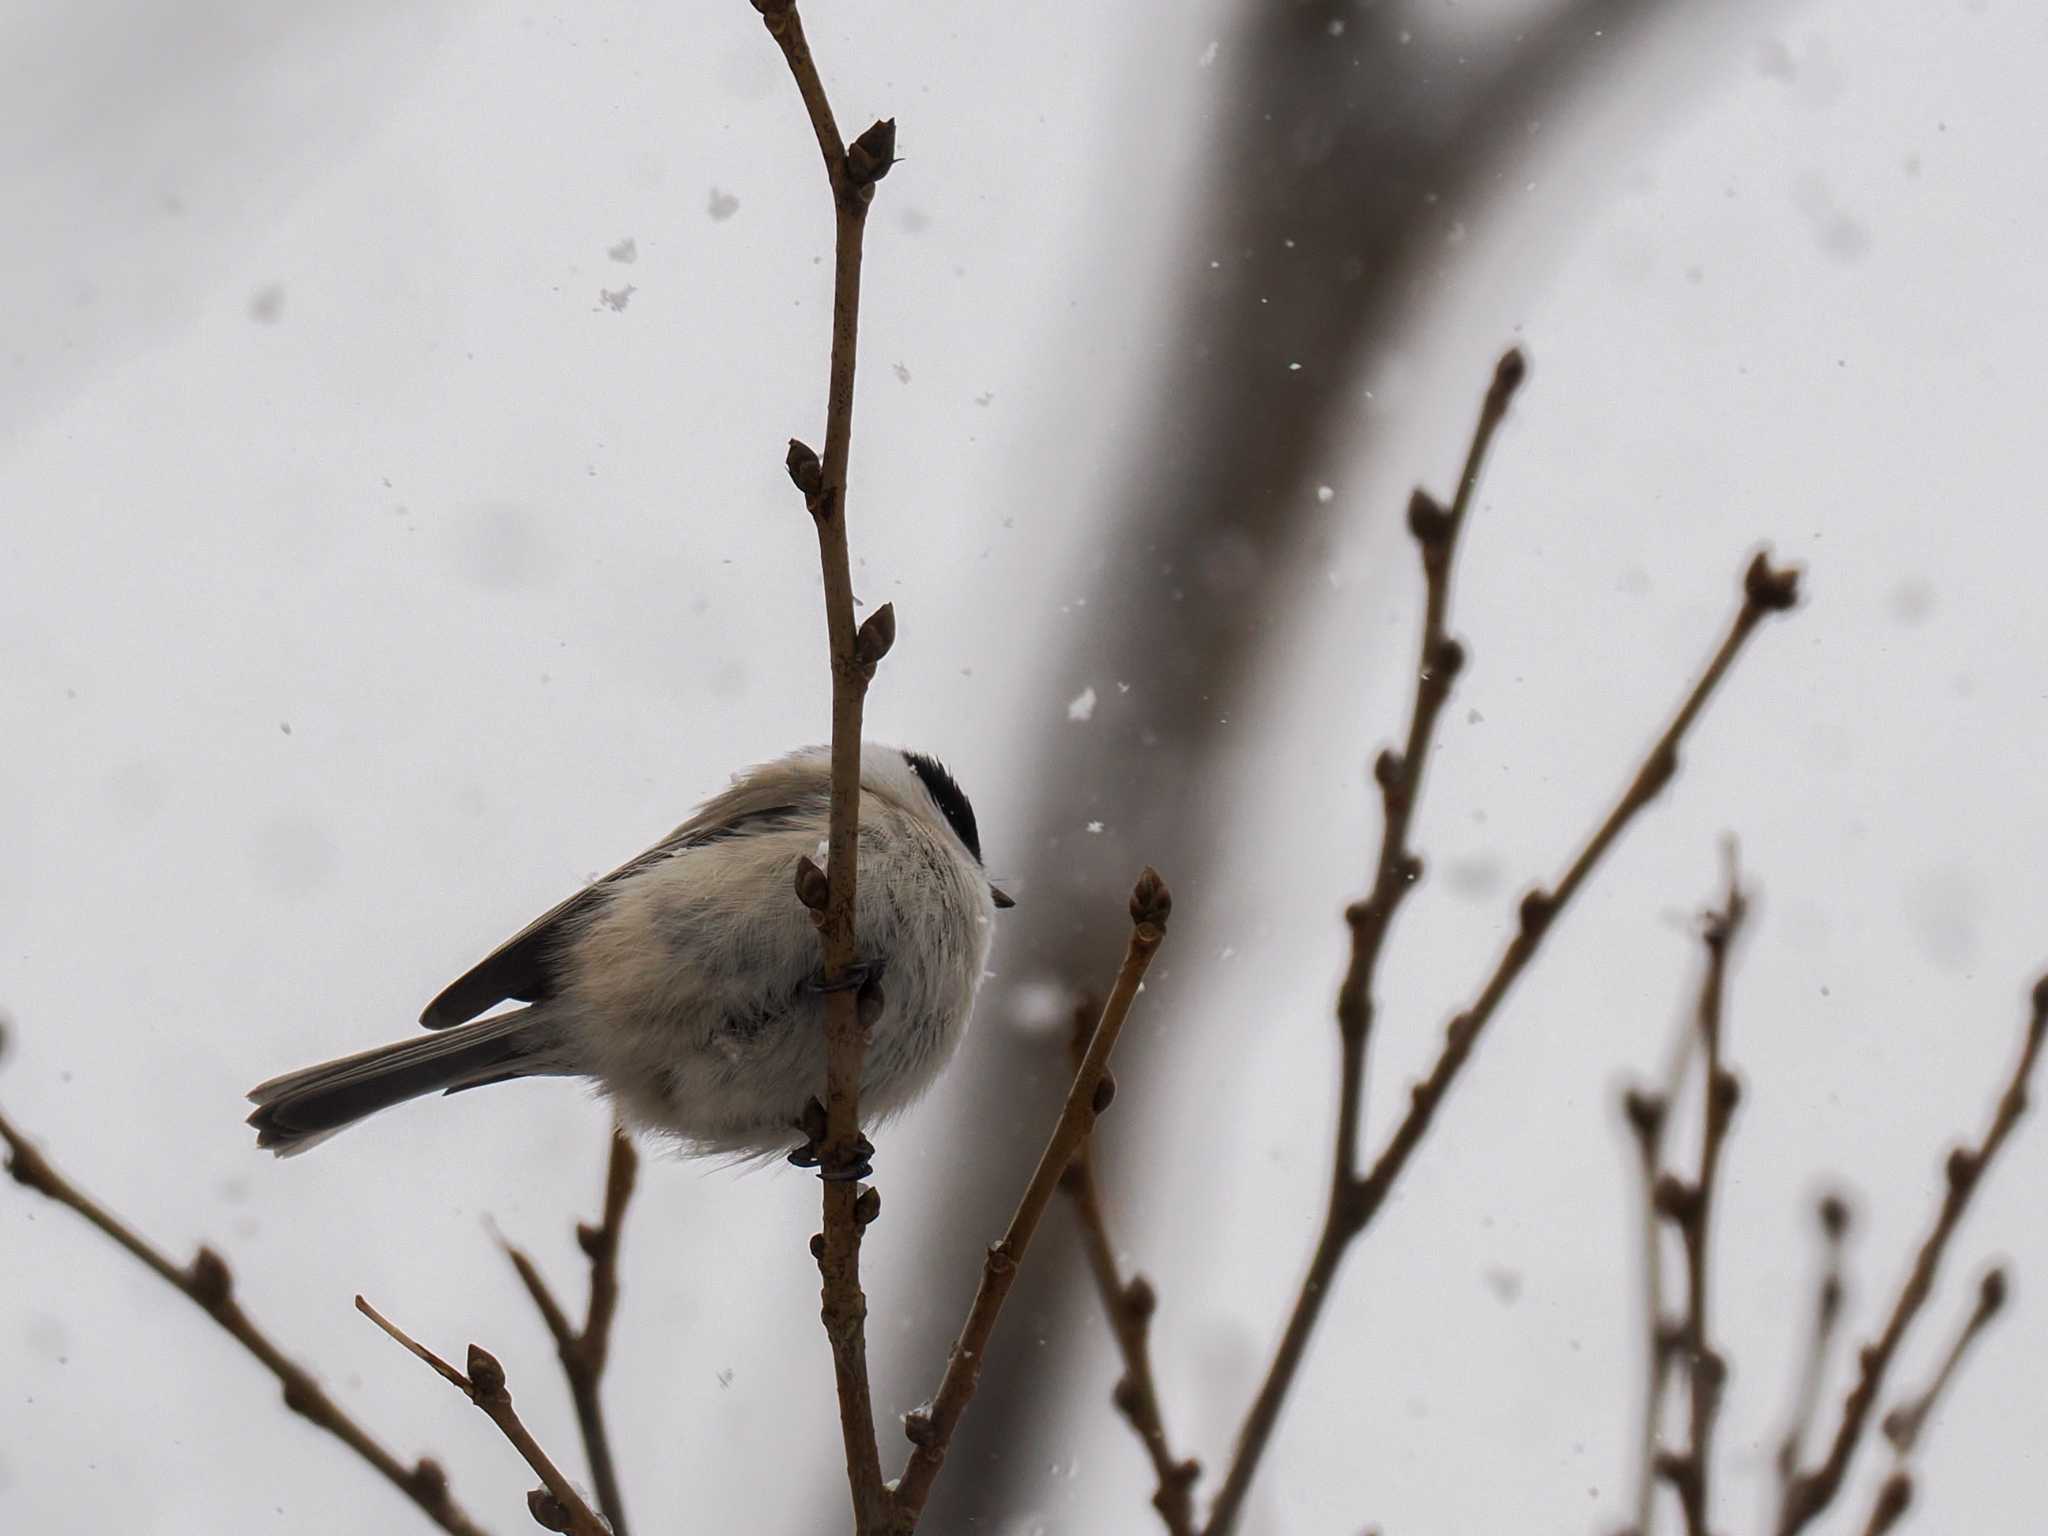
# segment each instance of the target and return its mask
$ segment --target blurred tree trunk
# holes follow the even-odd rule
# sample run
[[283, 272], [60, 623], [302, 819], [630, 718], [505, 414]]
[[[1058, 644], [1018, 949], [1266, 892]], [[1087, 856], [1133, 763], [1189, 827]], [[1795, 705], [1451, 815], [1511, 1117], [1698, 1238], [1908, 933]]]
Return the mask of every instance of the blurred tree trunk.
[[[922, 1379], [945, 1357], [987, 1243], [1027, 1178], [1066, 1082], [1064, 1049], [986, 1023], [1012, 1007], [1007, 988], [1050, 980], [1074, 989], [1098, 986], [1113, 972], [1132, 875], [1149, 860], [1169, 876], [1183, 923], [1203, 908], [1221, 822], [1204, 808], [1229, 802], [1216, 773], [1232, 737], [1221, 727], [1286, 626], [1287, 598], [1310, 573], [1311, 459], [1336, 440], [1351, 457], [1364, 427], [1358, 383], [1369, 356], [1412, 316], [1419, 265], [1450, 224], [1487, 201], [1549, 103], [1612, 78], [1672, 0], [1568, 0], [1495, 40], [1490, 53], [1439, 54], [1425, 43], [1421, 0], [1365, 6], [1340, 0], [1273, 0], [1243, 7], [1243, 26], [1221, 49], [1229, 78], [1190, 205], [1197, 280], [1183, 293], [1151, 409], [1116, 480], [1100, 489], [1100, 552], [1083, 574], [1088, 596], [1055, 677], [1129, 683], [1129, 692], [1104, 699], [1087, 729], [1049, 733], [1031, 822], [1002, 841], [1024, 857], [1024, 903], [1002, 921], [1003, 988], [984, 998], [973, 1079], [953, 1078], [949, 1135], [973, 1144], [942, 1207], [907, 1213], [908, 1241], [939, 1278], [905, 1350]], [[1059, 1223], [1029, 1264], [925, 1525], [933, 1533], [993, 1529], [1003, 1511], [1043, 1505], [1043, 1431], [1084, 1370], [1091, 1397], [1105, 1400], [1116, 1371], [1069, 1235]], [[1132, 1031], [1117, 1065], [1127, 1082], [1147, 1079], [1151, 1032]], [[1229, 1446], [1179, 1446], [1208, 1465], [1201, 1493], [1212, 1491]], [[1154, 1517], [1144, 1506], [1102, 1513], [1108, 1528], [1143, 1530]], [[1150, 1144], [1123, 1126], [1122, 1146]], [[1111, 1171], [1111, 1190], [1140, 1187]]]

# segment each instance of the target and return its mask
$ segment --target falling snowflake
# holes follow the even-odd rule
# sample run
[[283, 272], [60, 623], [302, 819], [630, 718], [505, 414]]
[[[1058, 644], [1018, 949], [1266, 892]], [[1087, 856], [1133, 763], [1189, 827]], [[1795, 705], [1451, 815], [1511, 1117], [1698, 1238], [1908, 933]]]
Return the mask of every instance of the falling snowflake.
[[1067, 707], [1067, 715], [1070, 722], [1081, 723], [1088, 722], [1092, 717], [1098, 701], [1096, 690], [1090, 685], [1070, 701]]

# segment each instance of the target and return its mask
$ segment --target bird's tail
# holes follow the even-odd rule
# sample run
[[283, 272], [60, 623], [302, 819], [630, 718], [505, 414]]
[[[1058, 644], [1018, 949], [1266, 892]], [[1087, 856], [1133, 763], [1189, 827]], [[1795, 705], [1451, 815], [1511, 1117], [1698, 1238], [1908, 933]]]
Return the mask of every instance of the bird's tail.
[[247, 1121], [258, 1129], [258, 1145], [284, 1157], [304, 1151], [374, 1112], [435, 1091], [449, 1093], [504, 1080], [566, 1071], [554, 1050], [556, 1035], [527, 1008], [417, 1039], [392, 1044], [293, 1072], [260, 1084], [247, 1095], [257, 1107]]

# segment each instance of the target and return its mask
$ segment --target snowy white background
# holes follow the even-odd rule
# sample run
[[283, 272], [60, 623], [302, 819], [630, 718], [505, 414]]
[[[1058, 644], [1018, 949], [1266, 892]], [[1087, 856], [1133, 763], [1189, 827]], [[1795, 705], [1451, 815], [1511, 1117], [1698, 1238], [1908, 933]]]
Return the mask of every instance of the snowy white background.
[[[826, 701], [813, 539], [780, 469], [781, 440], [821, 417], [830, 234], [812, 143], [779, 58], [747, 5], [100, 4], [12, 8], [0, 48], [0, 1003], [14, 1019], [0, 1099], [64, 1167], [180, 1255], [203, 1236], [233, 1255], [247, 1306], [404, 1455], [432, 1449], [480, 1520], [518, 1530], [526, 1475], [479, 1417], [348, 1310], [357, 1290], [448, 1351], [475, 1336], [499, 1352], [543, 1441], [579, 1460], [549, 1351], [486, 1220], [580, 1285], [568, 1224], [597, 1197], [603, 1114], [559, 1084], [521, 1085], [393, 1115], [297, 1163], [258, 1158], [240, 1121], [242, 1090], [275, 1070], [404, 1034], [424, 997], [530, 915], [665, 829], [735, 766], [822, 734]], [[1446, 244], [1401, 341], [1357, 386], [1378, 427], [1372, 464], [1330, 462], [1332, 558], [1242, 736], [1230, 881], [1245, 909], [1175, 935], [1177, 1065], [1136, 1093], [1223, 1116], [1221, 1138], [1176, 1137], [1118, 1199], [1122, 1236], [1165, 1293], [1156, 1336], [1177, 1439], [1217, 1468], [1305, 1256], [1323, 1196], [1342, 900], [1361, 883], [1375, 826], [1361, 767], [1397, 722], [1419, 587], [1395, 514], [1412, 479], [1446, 486], [1492, 356], [1513, 335], [1535, 364], [1489, 475], [1462, 572], [1457, 626], [1471, 647], [1418, 834], [1437, 874], [1404, 917], [1388, 977], [1371, 1124], [1382, 1128], [1497, 945], [1519, 885], [1556, 872], [1725, 620], [1742, 560], [1760, 537], [1808, 567], [1808, 609], [1766, 634], [1700, 729], [1680, 781], [1555, 934], [1366, 1248], [1355, 1256], [1261, 1484], [1247, 1531], [1596, 1531], [1624, 1518], [1637, 1363], [1633, 1205], [1613, 1091], [1661, 1058], [1697, 964], [1685, 919], [1716, 878], [1715, 837], [1734, 829], [1764, 895], [1736, 985], [1730, 1049], [1748, 1084], [1725, 1182], [1717, 1328], [1733, 1357], [1722, 1524], [1754, 1525], [1812, 1282], [1809, 1197], [1832, 1169], [1862, 1192], [1853, 1321], [1861, 1331], [1932, 1214], [1945, 1142], [1979, 1133], [2048, 947], [2038, 393], [2048, 150], [2037, 94], [2048, 24], [2034, 7], [1826, 1], [1669, 33], [1639, 54], [1625, 90], [1568, 103], [1487, 205], [1446, 212]], [[1003, 835], [1082, 687], [1048, 665], [1104, 466], [1158, 381], [1147, 366], [1188, 248], [1177, 197], [1232, 14], [1209, 5], [816, 9], [809, 25], [846, 124], [897, 114], [903, 155], [872, 229], [852, 504], [861, 598], [897, 601], [904, 632], [869, 705], [872, 731], [946, 754], [975, 795], [994, 869], [1028, 862]], [[0, 1190], [0, 1513], [9, 1529], [335, 1532], [410, 1527], [404, 1502], [277, 1404], [274, 1386], [187, 1305], [61, 1211]], [[813, 1181], [657, 1164], [634, 1210], [610, 1402], [640, 1530], [788, 1530], [832, 1504], [836, 1444], [809, 1257]], [[1967, 1372], [1924, 1457], [1925, 1529], [2039, 1530], [2048, 1330], [2047, 1131], [2029, 1124], [1976, 1207], [1902, 1380], [1916, 1381], [1990, 1253], [2017, 1265], [2017, 1306]], [[1107, 1353], [1052, 1441], [1014, 1449], [1046, 1470], [1016, 1533], [1146, 1529], [1144, 1461], [1107, 1409]], [[918, 1262], [881, 1226], [870, 1249], [871, 1332], [884, 1411], [909, 1407], [940, 1365], [891, 1353], [918, 1298]], [[889, 1208], [909, 1211], [958, 1158], [942, 1088], [888, 1138]], [[1442, 27], [1493, 28], [1499, 1], [1443, 9]]]

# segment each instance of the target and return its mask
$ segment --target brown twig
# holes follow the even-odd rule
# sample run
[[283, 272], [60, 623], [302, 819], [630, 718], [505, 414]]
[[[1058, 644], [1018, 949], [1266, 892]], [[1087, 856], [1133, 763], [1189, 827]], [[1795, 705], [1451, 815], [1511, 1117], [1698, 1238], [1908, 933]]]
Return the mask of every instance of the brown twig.
[[624, 1508], [601, 1402], [600, 1386], [608, 1355], [609, 1336], [618, 1301], [617, 1257], [624, 1214], [634, 1188], [638, 1160], [633, 1144], [622, 1129], [614, 1129], [611, 1138], [602, 1218], [597, 1225], [578, 1223], [577, 1241], [590, 1263], [589, 1293], [583, 1326], [574, 1326], [528, 1254], [508, 1242], [503, 1246], [552, 1335], [569, 1385], [600, 1508], [614, 1536], [627, 1536]]
[[990, 1338], [1033, 1235], [1062, 1178], [1114, 1095], [1114, 1080], [1108, 1076], [1108, 1060], [1153, 957], [1164, 940], [1171, 909], [1171, 894], [1157, 872], [1148, 867], [1137, 881], [1130, 902], [1131, 930], [1124, 959], [1072, 1084], [1063, 1109], [1004, 1236], [987, 1251], [976, 1294], [930, 1407], [905, 1416], [905, 1429], [913, 1449], [895, 1491], [893, 1530], [901, 1536], [913, 1531], [941, 1469], [954, 1432], [976, 1389]]
[[1913, 1454], [1933, 1412], [1946, 1391], [1970, 1346], [2005, 1306], [2009, 1293], [2009, 1280], [2003, 1267], [1993, 1267], [1981, 1278], [1976, 1302], [1929, 1385], [1918, 1395], [1895, 1408], [1882, 1419], [1881, 1430], [1902, 1461]]
[[606, 1527], [540, 1447], [515, 1413], [502, 1366], [493, 1356], [474, 1343], [467, 1348], [467, 1375], [398, 1328], [358, 1294], [354, 1306], [378, 1327], [463, 1392], [487, 1415], [543, 1482], [547, 1503], [529, 1495], [529, 1507], [538, 1522], [552, 1530], [573, 1532], [577, 1536], [606, 1536]]
[[[1151, 1458], [1158, 1484], [1152, 1502], [1171, 1536], [1196, 1536], [1192, 1489], [1201, 1471], [1199, 1461], [1175, 1457], [1166, 1431], [1149, 1348], [1150, 1324], [1157, 1307], [1156, 1290], [1142, 1274], [1124, 1280], [1109, 1231], [1094, 1168], [1092, 1135], [1084, 1141], [1067, 1168], [1060, 1186], [1072, 1201], [1091, 1273], [1124, 1366], [1111, 1400], [1131, 1426]], [[1098, 1010], [1086, 1000], [1077, 1008], [1072, 1044], [1076, 1068], [1080, 1067]]]
[[1410, 502], [1409, 525], [1421, 548], [1427, 592], [1422, 652], [1406, 751], [1382, 753], [1374, 766], [1386, 815], [1374, 890], [1347, 911], [1353, 956], [1337, 1001], [1342, 1055], [1337, 1139], [1328, 1208], [1321, 1234], [1275, 1357], [1248, 1413], [1207, 1526], [1208, 1536], [1229, 1536], [1346, 1250], [1379, 1211], [1498, 1005], [1534, 955], [1555, 919], [1633, 818], [1656, 797], [1676, 772], [1680, 742], [1752, 633], [1766, 618], [1796, 604], [1797, 572], [1776, 569], [1759, 553], [1745, 572], [1743, 601], [1722, 644], [1619, 800], [1550, 893], [1533, 889], [1521, 901], [1517, 931], [1477, 999], [1449, 1023], [1447, 1043], [1429, 1075], [1411, 1089], [1411, 1105], [1367, 1175], [1356, 1173], [1367, 1047], [1374, 1008], [1370, 987], [1393, 914], [1423, 868], [1406, 841], [1433, 726], [1464, 653], [1445, 627], [1452, 559], [1485, 450], [1525, 369], [1519, 351], [1504, 356], [1488, 393], [1454, 503], [1448, 510], [1421, 491]]
[[1916, 1490], [1909, 1464], [1936, 1406], [1945, 1394], [1970, 1346], [1999, 1313], [2008, 1299], [2009, 1283], [2003, 1267], [1994, 1267], [1982, 1277], [1973, 1307], [1930, 1383], [1921, 1393], [1886, 1414], [1880, 1428], [1895, 1451], [1895, 1468], [1878, 1492], [1865, 1526], [1865, 1536], [1883, 1536], [1905, 1513]]
[[18, 1183], [75, 1212], [199, 1307], [279, 1381], [287, 1408], [342, 1442], [409, 1499], [441, 1529], [463, 1536], [484, 1536], [449, 1493], [445, 1472], [437, 1461], [424, 1457], [408, 1467], [387, 1451], [326, 1394], [308, 1371], [291, 1360], [249, 1319], [233, 1295], [233, 1275], [227, 1261], [211, 1248], [202, 1246], [188, 1266], [177, 1265], [115, 1215], [67, 1179], [1, 1114], [0, 1137], [8, 1149], [7, 1169]]
[[[833, 1354], [842, 1432], [857, 1533], [878, 1530], [892, 1503], [880, 1469], [865, 1345], [866, 1302], [859, 1275], [861, 1231], [880, 1206], [875, 1194], [860, 1188], [856, 1173], [864, 1168], [857, 1095], [866, 1048], [861, 999], [845, 983], [859, 963], [854, 934], [863, 709], [867, 685], [894, 638], [894, 611], [886, 604], [856, 630], [845, 517], [845, 497], [852, 425], [863, 237], [873, 186], [894, 163], [894, 120], [878, 121], [849, 146], [843, 144], [793, 0], [752, 0], [788, 64], [820, 145], [835, 210], [834, 296], [824, 457], [792, 439], [786, 464], [812, 515], [819, 542], [832, 676], [831, 810], [826, 879], [806, 859], [799, 868], [798, 888], [818, 924], [824, 956], [827, 1072], [823, 1134], [817, 1152], [824, 1181], [822, 1233], [812, 1246], [821, 1270], [821, 1314]], [[868, 1006], [879, 1004], [879, 993], [867, 988]]]
[[1638, 1438], [1635, 1522], [1621, 1536], [1649, 1536], [1657, 1482], [1656, 1465], [1667, 1384], [1678, 1353], [1678, 1330], [1666, 1318], [1663, 1281], [1663, 1220], [1656, 1207], [1655, 1192], [1662, 1168], [1664, 1134], [1669, 1121], [1669, 1108], [1682, 1089], [1699, 1036], [1691, 1024], [1680, 1031], [1659, 1092], [1631, 1088], [1623, 1094], [1623, 1112], [1637, 1151], [1640, 1177], [1646, 1364], [1642, 1421]]
[[2043, 977], [2033, 989], [2029, 1022], [2022, 1051], [1982, 1142], [1975, 1149], [1956, 1147], [1946, 1161], [1944, 1198], [1934, 1226], [1920, 1248], [1881, 1335], [1860, 1352], [1858, 1378], [1845, 1401], [1840, 1424], [1823, 1463], [1792, 1478], [1785, 1489], [1776, 1528], [1779, 1536], [1792, 1536], [1819, 1515], [1837, 1494], [1900, 1344], [1930, 1295], [1943, 1254], [1993, 1159], [2026, 1109], [2028, 1082], [2048, 1030], [2048, 977]]
[[1676, 1333], [1676, 1353], [1686, 1362], [1690, 1403], [1688, 1449], [1657, 1458], [1657, 1473], [1676, 1490], [1690, 1536], [1709, 1536], [1712, 1434], [1727, 1377], [1726, 1359], [1713, 1347], [1709, 1335], [1709, 1296], [1711, 1215], [1722, 1151], [1739, 1095], [1738, 1080], [1723, 1066], [1723, 1032], [1728, 958], [1747, 912], [1747, 898], [1740, 886], [1732, 846], [1722, 909], [1708, 914], [1701, 930], [1708, 957], [1696, 1018], [1704, 1062], [1701, 1146], [1697, 1177], [1691, 1184], [1668, 1172], [1657, 1178], [1653, 1200], [1659, 1214], [1678, 1228], [1686, 1254], [1687, 1306]]
[[1807, 1348], [1796, 1387], [1792, 1409], [1775, 1457], [1781, 1499], [1799, 1469], [1804, 1443], [1818, 1409], [1831, 1346], [1839, 1326], [1845, 1297], [1844, 1246], [1851, 1219], [1847, 1198], [1831, 1192], [1818, 1200], [1817, 1213], [1823, 1244], [1823, 1267]]
[[1893, 1528], [1909, 1509], [1914, 1491], [1913, 1480], [1908, 1472], [1901, 1470], [1891, 1475], [1881, 1487], [1865, 1527], [1865, 1536], [1882, 1536]]

